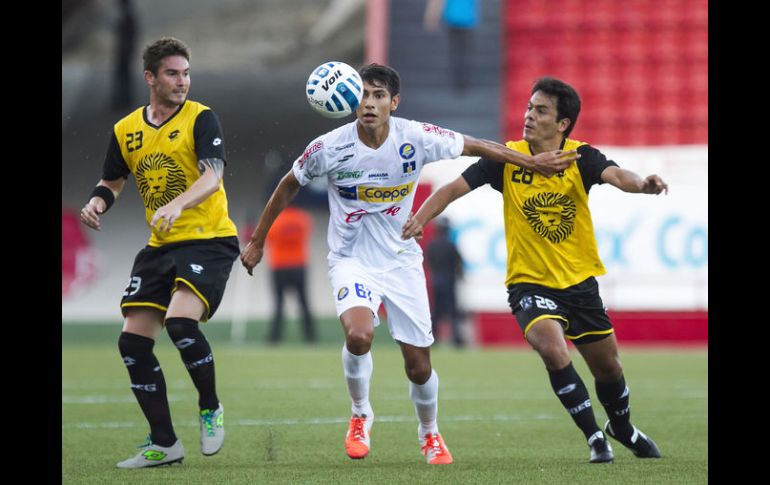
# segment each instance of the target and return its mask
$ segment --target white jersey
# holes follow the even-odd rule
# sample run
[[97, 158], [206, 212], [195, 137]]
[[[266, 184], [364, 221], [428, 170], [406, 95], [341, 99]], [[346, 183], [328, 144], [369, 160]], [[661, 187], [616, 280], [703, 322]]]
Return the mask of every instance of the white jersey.
[[328, 257], [330, 265], [346, 258], [353, 258], [370, 269], [384, 271], [421, 261], [422, 251], [414, 239], [402, 240], [401, 232], [411, 210], [420, 173], [424, 164], [443, 159], [458, 158], [462, 153], [464, 142], [462, 134], [430, 124], [390, 116], [389, 134], [382, 146], [375, 150], [367, 146], [359, 140], [355, 121], [342, 126], [315, 139], [294, 163], [292, 172], [303, 187], [315, 177], [327, 176], [330, 214], [327, 240], [330, 250]]

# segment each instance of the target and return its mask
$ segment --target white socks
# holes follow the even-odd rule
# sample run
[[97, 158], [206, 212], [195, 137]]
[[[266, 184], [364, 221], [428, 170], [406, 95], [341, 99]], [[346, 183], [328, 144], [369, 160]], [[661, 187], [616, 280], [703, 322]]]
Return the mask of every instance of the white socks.
[[352, 400], [352, 414], [359, 415], [373, 416], [373, 412], [369, 400], [369, 385], [373, 369], [373, 363], [371, 352], [358, 356], [349, 352], [345, 344], [343, 344], [342, 353], [342, 363], [349, 393]]
[[423, 385], [418, 385], [410, 381], [410, 397], [414, 404], [417, 416], [420, 423], [418, 432], [421, 439], [428, 433], [438, 433], [437, 419], [438, 405], [438, 394], [439, 380], [436, 372], [433, 369], [430, 378]]

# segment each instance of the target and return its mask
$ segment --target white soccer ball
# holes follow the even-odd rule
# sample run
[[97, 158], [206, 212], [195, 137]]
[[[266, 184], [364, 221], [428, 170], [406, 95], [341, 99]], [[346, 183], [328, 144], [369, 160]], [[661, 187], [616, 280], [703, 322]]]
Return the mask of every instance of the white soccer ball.
[[354, 112], [361, 101], [363, 90], [363, 83], [357, 71], [347, 64], [337, 61], [330, 61], [320, 65], [312, 71], [307, 81], [306, 90], [307, 99], [311, 107], [322, 116], [330, 118], [342, 118]]

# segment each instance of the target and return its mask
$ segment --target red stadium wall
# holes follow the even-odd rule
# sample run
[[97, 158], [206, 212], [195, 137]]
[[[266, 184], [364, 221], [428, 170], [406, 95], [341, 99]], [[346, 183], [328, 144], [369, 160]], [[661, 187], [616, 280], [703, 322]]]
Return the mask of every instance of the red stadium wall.
[[503, 29], [504, 47], [503, 131], [505, 140], [521, 138], [524, 113], [532, 84], [539, 77], [550, 74], [575, 86], [582, 99], [582, 109], [572, 137], [596, 145], [638, 146], [643, 145], [707, 144], [708, 134], [708, 0], [549, 0], [507, 0], [504, 5]]
[[[642, 344], [705, 345], [708, 341], [708, 312], [703, 311], [683, 312], [620, 311], [616, 312], [608, 311], [618, 340], [622, 344]], [[473, 320], [478, 344], [486, 346], [495, 346], [522, 345], [526, 344], [515, 318], [509, 313], [482, 312], [474, 315]]]

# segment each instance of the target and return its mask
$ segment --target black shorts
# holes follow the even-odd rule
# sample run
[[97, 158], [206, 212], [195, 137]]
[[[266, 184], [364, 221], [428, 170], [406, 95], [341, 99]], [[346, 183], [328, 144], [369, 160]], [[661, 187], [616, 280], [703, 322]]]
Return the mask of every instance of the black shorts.
[[234, 261], [240, 253], [237, 237], [219, 238], [177, 242], [158, 247], [145, 246], [136, 256], [128, 285], [121, 301], [121, 309], [124, 316], [128, 307], [151, 307], [166, 311], [178, 283], [184, 283], [198, 295], [206, 306], [206, 312], [201, 320], [206, 321], [212, 317], [220, 304]]
[[555, 289], [528, 283], [513, 284], [508, 287], [508, 302], [525, 337], [532, 325], [541, 320], [549, 318], [561, 323], [564, 329], [566, 338], [577, 344], [582, 344], [598, 341], [607, 337], [614, 331], [598, 291], [598, 284], [593, 276], [582, 282], [564, 289]]

